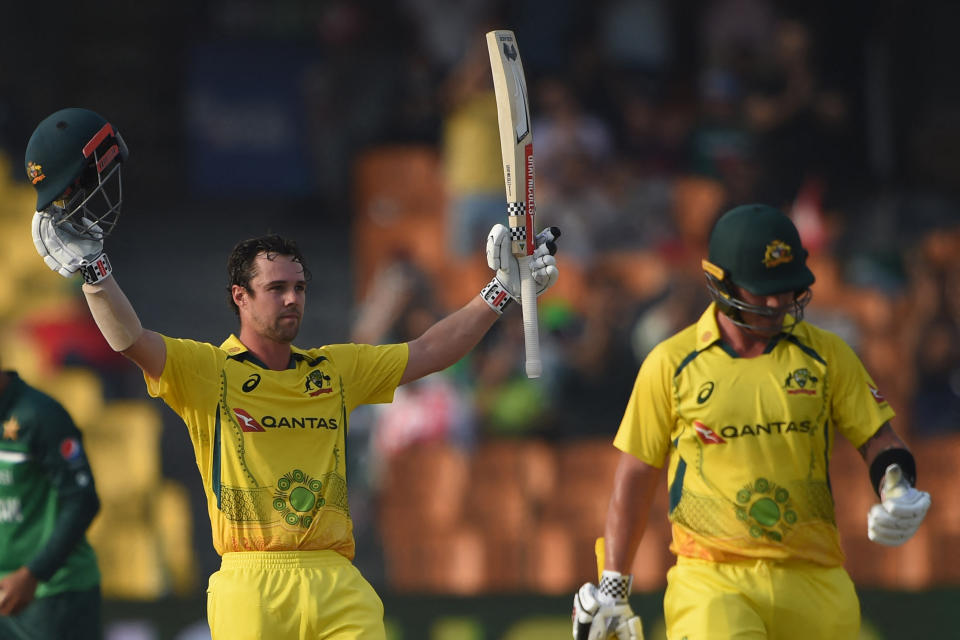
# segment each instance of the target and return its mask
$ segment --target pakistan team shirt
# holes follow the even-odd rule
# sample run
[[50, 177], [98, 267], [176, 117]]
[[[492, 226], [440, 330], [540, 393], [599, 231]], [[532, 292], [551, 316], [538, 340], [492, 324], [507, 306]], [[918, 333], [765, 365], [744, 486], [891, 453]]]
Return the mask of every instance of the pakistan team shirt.
[[777, 339], [765, 353], [755, 358], [739, 358], [721, 341], [713, 303], [697, 322], [656, 346], [642, 364], [614, 445], [659, 469], [668, 461], [669, 516], [673, 531], [672, 551], [678, 555], [721, 561], [749, 558], [801, 559], [830, 567], [844, 562], [837, 531], [828, 470], [836, 432], [860, 448], [894, 413], [851, 348], [840, 337], [802, 321]]
[[350, 411], [362, 404], [390, 402], [407, 363], [408, 349], [405, 344], [380, 346], [341, 344], [306, 350], [293, 347], [289, 368], [273, 372], [256, 359], [233, 334], [219, 348], [211, 344], [164, 337], [167, 353], [164, 371], [158, 380], [145, 376], [149, 395], [162, 398], [187, 424], [205, 490], [216, 552], [313, 550], [332, 549], [352, 560], [355, 547], [347, 500], [345, 439]]
[[39, 598], [67, 591], [87, 590], [99, 584], [100, 576], [95, 555], [84, 534], [98, 507], [92, 473], [82, 446], [81, 434], [64, 408], [53, 399], [23, 382], [14, 372], [8, 372], [9, 383], [0, 397], [0, 529], [0, 577], [27, 565], [40, 581], [35, 595]]

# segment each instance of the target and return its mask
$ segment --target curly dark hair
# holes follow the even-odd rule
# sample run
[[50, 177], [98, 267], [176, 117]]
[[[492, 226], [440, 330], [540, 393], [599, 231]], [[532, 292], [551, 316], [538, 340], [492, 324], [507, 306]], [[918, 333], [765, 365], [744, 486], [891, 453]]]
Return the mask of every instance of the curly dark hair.
[[240, 242], [233, 248], [227, 262], [228, 278], [228, 284], [226, 288], [229, 303], [235, 314], [239, 315], [239, 310], [232, 297], [232, 285], [238, 285], [250, 292], [250, 281], [256, 276], [255, 261], [256, 257], [262, 253], [266, 255], [267, 259], [272, 260], [277, 256], [291, 256], [294, 262], [300, 263], [303, 268], [304, 280], [310, 281], [312, 276], [295, 241], [287, 239], [275, 234], [269, 234], [264, 236], [248, 239]]

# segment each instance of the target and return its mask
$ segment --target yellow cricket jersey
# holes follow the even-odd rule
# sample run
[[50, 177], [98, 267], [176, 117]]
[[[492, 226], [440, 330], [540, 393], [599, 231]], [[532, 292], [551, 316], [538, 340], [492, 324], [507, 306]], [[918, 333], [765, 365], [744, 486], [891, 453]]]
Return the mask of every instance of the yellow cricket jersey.
[[167, 353], [164, 369], [159, 381], [145, 376], [150, 396], [162, 398], [186, 422], [206, 493], [214, 545], [218, 553], [241, 551], [282, 551], [331, 549], [352, 560], [355, 548], [347, 499], [345, 456], [345, 439], [350, 412], [360, 404], [390, 402], [407, 363], [408, 349], [405, 344], [380, 346], [341, 344], [306, 350], [293, 348], [289, 369], [273, 372], [257, 360], [235, 336], [231, 336], [219, 347], [206, 343], [164, 337]]
[[678, 555], [721, 561], [751, 558], [798, 559], [833, 567], [844, 562], [837, 531], [828, 468], [836, 431], [858, 448], [894, 415], [853, 350], [837, 335], [803, 322], [774, 342], [762, 356], [740, 359], [721, 341], [713, 303], [697, 322], [656, 346], [642, 364], [614, 445], [659, 469], [668, 458], [669, 515], [673, 530], [672, 551]]

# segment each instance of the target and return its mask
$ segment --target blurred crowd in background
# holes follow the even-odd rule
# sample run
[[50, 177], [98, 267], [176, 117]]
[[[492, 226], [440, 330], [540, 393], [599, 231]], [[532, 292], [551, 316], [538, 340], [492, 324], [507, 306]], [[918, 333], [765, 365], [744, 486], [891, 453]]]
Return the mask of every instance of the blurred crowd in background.
[[[395, 475], [391, 465], [437, 445], [464, 464], [488, 443], [544, 443], [560, 452], [580, 441], [611, 442], [641, 361], [653, 345], [695, 320], [709, 302], [700, 265], [715, 217], [736, 204], [762, 201], [789, 212], [799, 229], [817, 279], [807, 319], [840, 334], [853, 346], [898, 414], [896, 429], [912, 443], [960, 433], [960, 104], [953, 71], [957, 9], [949, 3], [851, 2], [825, 4], [752, 0], [597, 0], [326, 2], [212, 0], [145, 7], [116, 0], [89, 15], [74, 4], [36, 41], [15, 32], [5, 39], [5, 59], [44, 70], [45, 80], [7, 64], [0, 71], [0, 141], [9, 165], [2, 194], [5, 273], [13, 274], [0, 291], [8, 362], [33, 362], [40, 376], [63, 364], [96, 370], [108, 401], [146, 397], [138, 373], [103, 345], [77, 301], [78, 289], [45, 270], [29, 244], [30, 190], [20, 169], [23, 148], [36, 121], [62, 106], [88, 106], [108, 116], [131, 146], [130, 168], [124, 168], [126, 210], [143, 217], [160, 215], [192, 232], [175, 250], [187, 254], [208, 252], [210, 235], [229, 236], [231, 216], [262, 215], [299, 238], [327, 237], [331, 254], [306, 256], [319, 280], [311, 285], [310, 305], [339, 306], [334, 321], [307, 334], [319, 342], [405, 342], [478, 291], [488, 278], [482, 252], [487, 229], [505, 215], [496, 108], [484, 38], [486, 30], [510, 27], [517, 36], [529, 86], [535, 146], [537, 225], [560, 227], [560, 282], [540, 303], [544, 377], [525, 379], [519, 309], [505, 315], [474, 353], [452, 368], [399, 389], [393, 404], [357, 409], [351, 422], [351, 503], [358, 536], [358, 562], [374, 584], [391, 586], [391, 545], [383, 541], [397, 496], [415, 497], [415, 482]], [[200, 579], [215, 566], [186, 438], [163, 447], [163, 470], [180, 469], [192, 499]], [[577, 478], [565, 476], [556, 453], [553, 484], [526, 486], [544, 501], [575, 483], [597, 481], [588, 497], [605, 510], [607, 472], [580, 465]], [[171, 263], [138, 266], [154, 287], [182, 288], [196, 265]], [[198, 312], [194, 337], [219, 341], [231, 327], [224, 305], [218, 321]], [[464, 497], [463, 504], [509, 526], [506, 491], [491, 498], [490, 512]], [[452, 472], [437, 483], [468, 493], [480, 478]], [[137, 222], [129, 212], [121, 222], [127, 243], [135, 246]], [[565, 589], [590, 576], [573, 569], [551, 587]], [[123, 287], [135, 293], [139, 274], [123, 270]], [[212, 262], [223, 261], [237, 237], [228, 237]], [[180, 206], [204, 217], [177, 221]], [[15, 359], [25, 335], [34, 351]], [[144, 324], [164, 331], [164, 318], [151, 317]], [[164, 414], [166, 429], [183, 428]], [[530, 581], [507, 588], [538, 588]]]

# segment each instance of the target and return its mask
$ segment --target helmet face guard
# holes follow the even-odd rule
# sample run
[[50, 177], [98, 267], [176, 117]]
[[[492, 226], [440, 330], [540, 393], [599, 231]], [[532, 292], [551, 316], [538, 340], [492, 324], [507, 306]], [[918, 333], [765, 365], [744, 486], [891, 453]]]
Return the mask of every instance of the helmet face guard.
[[96, 239], [103, 239], [112, 232], [118, 220], [122, 205], [122, 184], [121, 165], [128, 152], [121, 136], [108, 123], [81, 149], [87, 162], [83, 167], [80, 174], [64, 192], [60, 199], [54, 201], [44, 210], [54, 216], [56, 226], [68, 225], [74, 233]]
[[39, 124], [28, 143], [25, 159], [27, 174], [38, 193], [37, 210], [49, 214], [55, 225], [69, 227], [70, 233], [98, 240], [105, 238], [112, 232], [118, 220], [122, 205], [122, 190], [121, 167], [128, 156], [128, 149], [123, 139], [110, 123], [94, 112], [78, 108], [68, 108], [54, 113]]
[[730, 282], [721, 268], [703, 259], [702, 263], [706, 278], [708, 291], [720, 310], [737, 326], [755, 333], [770, 333], [770, 328], [752, 324], [746, 321], [743, 316], [744, 312], [767, 318], [783, 317], [787, 313], [791, 318], [791, 322], [782, 326], [777, 332], [790, 333], [803, 318], [805, 309], [812, 298], [812, 290], [808, 287], [795, 291], [791, 302], [784, 305], [775, 307], [756, 305], [736, 297]]

